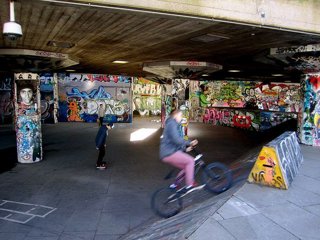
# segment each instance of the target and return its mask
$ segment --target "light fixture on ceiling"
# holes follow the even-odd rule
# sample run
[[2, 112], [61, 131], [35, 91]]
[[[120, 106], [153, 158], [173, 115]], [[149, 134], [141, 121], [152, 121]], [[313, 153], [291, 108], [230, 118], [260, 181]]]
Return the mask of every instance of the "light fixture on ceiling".
[[282, 74], [272, 74], [273, 77], [281, 77], [285, 75]]
[[125, 60], [115, 60], [111, 63], [120, 64], [126, 64], [129, 62]]
[[241, 72], [241, 70], [235, 69], [231, 69], [227, 71], [231, 73], [236, 73]]
[[18, 39], [18, 38], [22, 36], [22, 30], [21, 25], [15, 22], [14, 7], [14, 1], [12, 0], [10, 0], [10, 21], [3, 24], [3, 35], [7, 37], [11, 40], [14, 41]]
[[64, 71], [71, 72], [75, 72], [77, 70], [71, 69], [67, 69]]
[[209, 76], [209, 74], [205, 73], [200, 76], [205, 77]]

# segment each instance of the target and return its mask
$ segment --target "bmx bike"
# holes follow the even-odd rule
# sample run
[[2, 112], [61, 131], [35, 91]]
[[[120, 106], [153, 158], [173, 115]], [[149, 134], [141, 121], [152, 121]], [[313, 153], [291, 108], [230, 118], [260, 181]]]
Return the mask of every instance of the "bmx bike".
[[[212, 193], [218, 194], [223, 192], [230, 188], [232, 181], [232, 174], [228, 167], [224, 164], [219, 162], [214, 162], [207, 165], [203, 160], [203, 155], [194, 149], [193, 150], [197, 154], [194, 159], [195, 163], [195, 168], [194, 175], [195, 179], [201, 172], [200, 179], [201, 185], [194, 187], [192, 191], [203, 189], [203, 188]], [[177, 214], [182, 210], [183, 206], [183, 198], [187, 193], [181, 191], [182, 188], [177, 187], [173, 187], [171, 185], [159, 189], [155, 191], [152, 195], [151, 200], [151, 207], [155, 214], [159, 216], [164, 218], [168, 218], [173, 216]], [[183, 182], [184, 178], [184, 173], [175, 181]], [[169, 179], [173, 172], [171, 171], [164, 179]]]

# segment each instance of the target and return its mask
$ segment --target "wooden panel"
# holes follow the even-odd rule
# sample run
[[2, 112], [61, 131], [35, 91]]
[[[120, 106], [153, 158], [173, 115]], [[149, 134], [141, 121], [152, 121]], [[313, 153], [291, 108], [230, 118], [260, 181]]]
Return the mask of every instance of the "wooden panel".
[[[209, 61], [221, 64], [226, 68], [238, 65], [239, 68], [255, 69], [270, 69], [269, 73], [275, 69], [284, 68], [276, 63], [268, 64], [252, 61], [252, 58], [264, 58], [271, 47], [281, 47], [295, 45], [303, 45], [320, 42], [320, 37], [306, 35], [224, 23], [201, 21], [192, 19], [167, 17], [160, 15], [152, 15], [121, 11], [113, 11], [99, 8], [48, 3], [32, 0], [28, 1], [16, 0], [15, 5], [16, 21], [21, 24], [23, 31], [23, 37], [14, 43], [9, 41], [2, 37], [0, 43], [0, 48], [20, 48], [67, 53], [80, 59], [80, 65], [76, 66], [77, 71], [85, 72], [118, 74], [123, 73], [146, 76], [142, 69], [143, 62], [173, 60], [190, 60]], [[216, 41], [206, 43], [194, 41], [190, 39], [207, 34], [212, 34], [227, 37]], [[9, 19], [8, 13], [9, 7], [7, 0], [0, 0], [1, 6], [8, 6], [0, 8], [0, 15], [1, 25]], [[52, 40], [62, 42], [70, 42], [76, 45], [69, 49], [50, 46], [46, 44]], [[129, 64], [119, 66], [111, 62], [117, 59], [129, 60]]]

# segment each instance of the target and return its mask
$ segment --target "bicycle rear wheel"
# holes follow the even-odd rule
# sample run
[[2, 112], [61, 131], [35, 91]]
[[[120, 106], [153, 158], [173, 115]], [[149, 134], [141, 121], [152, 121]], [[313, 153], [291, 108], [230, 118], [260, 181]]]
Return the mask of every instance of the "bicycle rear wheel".
[[168, 187], [157, 190], [155, 193], [153, 193], [151, 200], [151, 205], [152, 209], [158, 216], [166, 218], [172, 217], [180, 212], [182, 208], [182, 199], [178, 197], [178, 195], [174, 189], [171, 189]]
[[208, 165], [203, 169], [202, 176], [202, 183], [205, 184], [205, 188], [209, 191], [213, 193], [221, 193], [229, 189], [232, 183], [232, 176], [231, 172], [226, 165], [223, 164], [218, 162], [216, 162]]

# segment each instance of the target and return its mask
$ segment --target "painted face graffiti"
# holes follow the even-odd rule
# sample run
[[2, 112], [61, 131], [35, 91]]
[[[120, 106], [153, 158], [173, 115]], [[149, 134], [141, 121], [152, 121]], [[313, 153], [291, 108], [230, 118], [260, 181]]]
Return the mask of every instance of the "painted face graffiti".
[[26, 105], [30, 105], [33, 104], [33, 90], [30, 88], [24, 88], [20, 90], [20, 92], [21, 102]]

